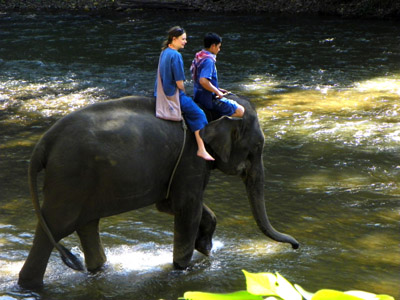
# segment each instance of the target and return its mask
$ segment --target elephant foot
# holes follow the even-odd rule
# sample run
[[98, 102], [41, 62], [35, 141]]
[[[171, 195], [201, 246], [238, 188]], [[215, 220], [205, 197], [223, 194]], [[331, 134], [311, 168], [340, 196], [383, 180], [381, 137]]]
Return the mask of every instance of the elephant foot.
[[212, 242], [211, 238], [202, 237], [202, 238], [197, 239], [195, 245], [195, 249], [199, 252], [206, 256], [210, 256], [210, 255], [212, 248]]
[[21, 288], [29, 290], [40, 290], [43, 286], [43, 281], [42, 279], [32, 278], [23, 278], [20, 276], [18, 280], [18, 284]]
[[98, 273], [102, 271], [106, 268], [104, 264], [101, 265], [96, 267], [92, 267], [92, 268], [87, 267], [88, 272], [94, 274]]
[[177, 270], [184, 270], [188, 269], [189, 266], [183, 266], [177, 263], [178, 262], [173, 262], [174, 269]]
[[206, 256], [210, 256], [211, 252], [211, 249], [208, 249], [200, 247], [196, 247], [195, 249], [199, 252]]
[[105, 256], [106, 255], [100, 255], [96, 257], [94, 256], [87, 258], [86, 261], [86, 269], [92, 274], [100, 272], [105, 269], [105, 264], [107, 260]]

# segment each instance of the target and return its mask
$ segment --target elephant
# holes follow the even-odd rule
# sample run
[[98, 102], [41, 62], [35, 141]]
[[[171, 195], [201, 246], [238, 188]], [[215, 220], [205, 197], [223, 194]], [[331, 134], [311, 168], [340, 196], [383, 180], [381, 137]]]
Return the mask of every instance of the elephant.
[[[62, 117], [43, 135], [34, 147], [29, 166], [29, 186], [33, 204], [38, 220], [32, 245], [28, 256], [19, 274], [18, 284], [25, 288], [36, 288], [43, 285], [43, 279], [51, 252], [55, 247], [67, 265], [77, 270], [84, 270], [83, 264], [58, 241], [76, 231], [80, 240], [87, 271], [95, 272], [101, 269], [107, 260], [99, 234], [99, 219], [109, 216], [155, 204], [158, 210], [174, 216], [173, 265], [176, 269], [187, 269], [195, 249], [208, 256], [212, 247], [212, 239], [216, 226], [216, 215], [203, 202], [203, 194], [213, 169], [218, 169], [226, 174], [240, 176], [244, 182], [252, 213], [259, 228], [265, 235], [276, 241], [291, 244], [295, 250], [300, 244], [291, 236], [275, 230], [268, 219], [264, 198], [264, 176], [263, 157], [264, 136], [259, 124], [256, 110], [249, 100], [233, 95], [230, 97], [245, 108], [244, 118], [221, 117], [210, 122], [200, 133], [209, 152], [216, 161], [206, 161], [196, 156], [197, 146], [193, 132], [182, 130], [182, 123], [160, 119], [155, 116], [155, 101], [153, 97], [131, 96], [95, 103]], [[44, 169], [43, 186], [43, 201], [40, 207], [38, 187], [38, 175]]]

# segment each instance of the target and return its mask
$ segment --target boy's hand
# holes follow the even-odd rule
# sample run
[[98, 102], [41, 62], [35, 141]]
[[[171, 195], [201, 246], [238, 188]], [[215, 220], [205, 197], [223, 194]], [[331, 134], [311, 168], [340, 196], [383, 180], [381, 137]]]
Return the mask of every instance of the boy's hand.
[[217, 98], [222, 98], [227, 95], [232, 93], [224, 89], [219, 88], [221, 89], [218, 90], [222, 93], [218, 93]]
[[224, 97], [225, 94], [224, 94], [220, 89], [216, 95], [216, 98], [220, 99]]

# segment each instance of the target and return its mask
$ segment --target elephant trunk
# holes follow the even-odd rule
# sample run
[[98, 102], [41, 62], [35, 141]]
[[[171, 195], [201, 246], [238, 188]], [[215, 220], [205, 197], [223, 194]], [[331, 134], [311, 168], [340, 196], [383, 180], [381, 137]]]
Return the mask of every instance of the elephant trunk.
[[278, 232], [279, 231], [275, 230], [269, 221], [266, 211], [264, 197], [264, 171], [262, 162], [261, 158], [259, 159], [255, 159], [247, 170], [246, 175], [244, 178], [247, 193], [251, 207], [253, 215], [260, 230], [267, 236], [276, 241], [281, 242], [289, 243], [292, 245], [293, 249], [297, 249], [299, 247], [299, 243], [292, 236]]

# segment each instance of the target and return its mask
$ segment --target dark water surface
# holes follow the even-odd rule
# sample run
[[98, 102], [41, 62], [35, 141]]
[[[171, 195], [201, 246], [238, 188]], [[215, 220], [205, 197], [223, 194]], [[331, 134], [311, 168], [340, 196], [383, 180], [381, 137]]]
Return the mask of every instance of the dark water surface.
[[[345, 290], [357, 289], [400, 297], [400, 46], [399, 23], [390, 22], [244, 15], [228, 16], [161, 11], [138, 11], [129, 16], [97, 17], [82, 15], [0, 14], [0, 297], [11, 299], [176, 299], [189, 290], [229, 292], [246, 288], [241, 268], [253, 272], [278, 272], [291, 281], [312, 292], [322, 288]], [[214, 171], [204, 199], [217, 215], [218, 224], [212, 256], [208, 258], [195, 254], [193, 270], [178, 273], [172, 269], [172, 218], [155, 211], [152, 207], [104, 219], [100, 225], [108, 259], [107, 270], [96, 275], [75, 272], [64, 266], [55, 252], [51, 255], [45, 278], [45, 288], [36, 294], [21, 294], [16, 285], [18, 273], [29, 251], [36, 222], [29, 194], [26, 175], [30, 154], [36, 141], [59, 117], [88, 104], [127, 95], [151, 95], [161, 43], [168, 28], [178, 23], [188, 31], [189, 44], [182, 52], [187, 70], [195, 52], [201, 48], [203, 33], [216, 30], [223, 38], [222, 50], [218, 57], [218, 67], [221, 86], [248, 97], [255, 103], [266, 138], [264, 158], [266, 178], [266, 197], [268, 213], [275, 227], [296, 237], [302, 245], [296, 252], [288, 246], [270, 241], [260, 233], [253, 220], [241, 180]], [[62, 242], [81, 255], [77, 237], [73, 234]]]

